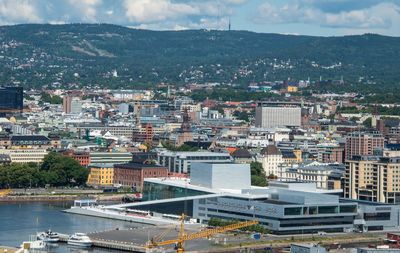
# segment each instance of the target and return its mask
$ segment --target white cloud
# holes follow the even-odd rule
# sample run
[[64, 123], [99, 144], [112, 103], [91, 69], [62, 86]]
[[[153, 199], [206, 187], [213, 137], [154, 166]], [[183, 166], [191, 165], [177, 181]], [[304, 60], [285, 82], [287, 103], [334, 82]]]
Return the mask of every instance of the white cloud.
[[364, 29], [368, 28], [373, 29], [390, 28], [396, 20], [400, 19], [400, 6], [392, 2], [380, 3], [367, 8], [336, 12], [325, 12], [317, 8], [313, 4], [306, 5], [307, 2], [300, 2], [296, 1], [281, 5], [274, 5], [268, 2], [266, 2], [259, 6], [257, 18], [252, 19], [257, 23], [296, 23], [315, 24], [326, 27], [341, 28]]
[[102, 2], [102, 0], [68, 0], [70, 5], [72, 5], [76, 10], [82, 14], [81, 19], [82, 17], [82, 21], [88, 22], [93, 22], [97, 21], [97, 7], [101, 6]]
[[145, 23], [151, 23], [157, 21], [163, 21], [171, 19], [175, 19], [186, 16], [191, 15], [196, 15], [200, 14], [199, 9], [189, 4], [183, 3], [176, 3], [169, 0], [124, 0], [123, 4], [125, 8], [125, 14], [128, 19], [132, 22]]
[[23, 23], [29, 22], [34, 23], [42, 22], [42, 20], [39, 16], [37, 10], [31, 1], [25, 0], [0, 0], [0, 23], [4, 24]]

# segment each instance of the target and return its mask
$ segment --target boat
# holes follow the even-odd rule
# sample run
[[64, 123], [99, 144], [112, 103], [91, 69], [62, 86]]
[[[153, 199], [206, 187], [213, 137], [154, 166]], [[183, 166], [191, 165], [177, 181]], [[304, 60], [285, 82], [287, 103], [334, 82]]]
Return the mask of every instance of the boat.
[[29, 239], [29, 241], [24, 241], [21, 246], [21, 250], [25, 251], [25, 250], [29, 252], [31, 250], [45, 250], [46, 248], [46, 242], [45, 242], [41, 240], [37, 240], [34, 235], [31, 235]]
[[45, 242], [54, 243], [59, 241], [59, 237], [58, 233], [54, 232], [50, 230], [47, 231], [43, 232], [41, 232], [37, 233], [37, 239]]
[[85, 247], [90, 247], [92, 246], [92, 242], [91, 240], [86, 234], [82, 233], [76, 233], [72, 235], [68, 238], [67, 244], [70, 245]]

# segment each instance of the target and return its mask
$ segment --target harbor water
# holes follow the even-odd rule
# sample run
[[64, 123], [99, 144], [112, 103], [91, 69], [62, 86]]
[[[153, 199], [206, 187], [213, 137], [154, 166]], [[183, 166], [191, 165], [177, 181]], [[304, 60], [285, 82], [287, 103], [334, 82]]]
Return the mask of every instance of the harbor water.
[[[70, 234], [77, 232], [82, 232], [87, 233], [97, 231], [101, 231], [113, 229], [128, 229], [142, 225], [139, 224], [126, 222], [78, 215], [64, 213], [61, 211], [68, 208], [74, 203], [70, 202], [24, 202], [20, 203], [0, 203], [0, 245], [12, 246], [17, 247], [24, 241], [28, 240], [30, 235], [36, 234], [38, 232], [50, 229], [59, 233]], [[110, 252], [110, 251], [99, 249], [80, 250], [80, 249], [67, 247], [65, 244], [59, 244], [59, 247], [53, 247], [48, 249], [49, 252], [88, 252]]]

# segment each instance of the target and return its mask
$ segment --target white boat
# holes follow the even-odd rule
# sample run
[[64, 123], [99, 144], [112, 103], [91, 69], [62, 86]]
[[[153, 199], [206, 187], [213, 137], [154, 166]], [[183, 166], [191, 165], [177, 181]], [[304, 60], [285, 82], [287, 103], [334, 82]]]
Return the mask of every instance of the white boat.
[[28, 252], [32, 250], [45, 250], [46, 246], [46, 244], [44, 241], [40, 240], [36, 240], [34, 235], [31, 235], [29, 239], [29, 241], [24, 241], [21, 246], [22, 253], [23, 252]]
[[45, 242], [54, 243], [59, 241], [59, 237], [58, 233], [54, 232], [50, 230], [47, 230], [49, 231], [37, 233], [37, 239]]
[[91, 240], [86, 234], [82, 233], [76, 233], [72, 235], [68, 238], [67, 244], [70, 245], [85, 247], [90, 247], [92, 246], [92, 242]]

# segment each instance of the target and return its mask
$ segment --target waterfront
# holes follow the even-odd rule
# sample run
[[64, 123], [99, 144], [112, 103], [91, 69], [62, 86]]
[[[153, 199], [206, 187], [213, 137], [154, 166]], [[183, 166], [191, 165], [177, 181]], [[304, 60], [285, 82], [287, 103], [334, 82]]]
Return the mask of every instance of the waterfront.
[[[62, 210], [69, 208], [73, 202], [24, 202], [20, 203], [0, 203], [0, 245], [17, 246], [23, 241], [28, 239], [30, 235], [35, 234], [39, 231], [43, 231], [49, 229], [62, 233], [70, 234], [76, 232], [87, 232], [100, 231], [121, 228], [131, 228], [141, 225], [138, 224], [107, 219], [102, 219], [79, 215], [73, 215], [62, 212]], [[76, 248], [69, 248], [64, 245], [60, 245], [60, 247], [50, 249], [51, 252], [76, 252]], [[91, 249], [90, 252], [108, 252], [105, 250]]]

